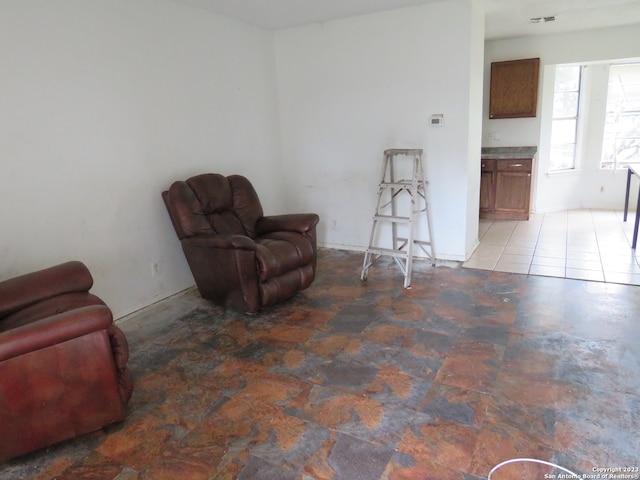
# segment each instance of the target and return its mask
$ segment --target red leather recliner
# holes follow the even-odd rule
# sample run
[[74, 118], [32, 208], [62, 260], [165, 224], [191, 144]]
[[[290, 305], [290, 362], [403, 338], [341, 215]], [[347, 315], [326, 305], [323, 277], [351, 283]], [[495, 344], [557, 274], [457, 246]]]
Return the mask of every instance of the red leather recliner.
[[112, 324], [112, 311], [96, 296], [88, 292], [94, 282], [86, 266], [82, 262], [73, 261], [0, 282], [0, 462], [73, 437], [96, 430], [125, 418], [125, 408], [133, 389], [132, 375], [126, 367], [128, 357], [128, 345], [122, 332]]
[[319, 218], [317, 214], [296, 214], [264, 216], [262, 206], [252, 185], [245, 177], [238, 175], [226, 176], [211, 173], [195, 176], [185, 181], [174, 182], [162, 195], [201, 296], [215, 303], [248, 313], [252, 313], [287, 299], [311, 285], [315, 277], [317, 257], [316, 228]]

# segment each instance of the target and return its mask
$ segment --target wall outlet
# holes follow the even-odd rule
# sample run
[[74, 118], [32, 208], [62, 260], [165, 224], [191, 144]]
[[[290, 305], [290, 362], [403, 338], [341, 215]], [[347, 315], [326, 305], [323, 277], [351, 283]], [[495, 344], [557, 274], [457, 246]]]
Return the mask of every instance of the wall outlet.
[[336, 219], [331, 219], [330, 225], [331, 223], [331, 229], [334, 230], [338, 230], [338, 223]]
[[158, 276], [160, 273], [160, 267], [158, 262], [152, 262], [151, 265], [151, 272], [152, 276]]

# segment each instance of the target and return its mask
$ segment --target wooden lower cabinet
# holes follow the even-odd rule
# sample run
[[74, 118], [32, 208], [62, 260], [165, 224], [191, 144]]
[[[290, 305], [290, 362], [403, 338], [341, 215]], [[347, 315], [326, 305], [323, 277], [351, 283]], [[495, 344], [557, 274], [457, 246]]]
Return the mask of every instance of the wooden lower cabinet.
[[481, 170], [480, 199], [480, 212], [481, 218], [487, 218], [482, 215], [493, 211], [495, 208], [495, 164], [496, 160], [483, 160]]
[[530, 211], [531, 183], [533, 168], [533, 160], [517, 158], [515, 159], [482, 159], [480, 195], [480, 218], [523, 220], [528, 220]]

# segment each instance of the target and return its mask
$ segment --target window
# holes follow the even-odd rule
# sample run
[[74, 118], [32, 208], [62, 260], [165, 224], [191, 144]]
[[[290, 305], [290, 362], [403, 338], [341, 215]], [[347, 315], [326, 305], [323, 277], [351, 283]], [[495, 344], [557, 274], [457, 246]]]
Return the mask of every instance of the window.
[[609, 71], [609, 77], [601, 162], [600, 167], [604, 169], [613, 169], [626, 167], [629, 162], [640, 162], [640, 63], [629, 64], [611, 65]]
[[555, 75], [554, 96], [551, 132], [550, 171], [557, 171], [574, 169], [576, 164], [576, 150], [581, 78], [581, 67], [577, 65], [557, 65]]

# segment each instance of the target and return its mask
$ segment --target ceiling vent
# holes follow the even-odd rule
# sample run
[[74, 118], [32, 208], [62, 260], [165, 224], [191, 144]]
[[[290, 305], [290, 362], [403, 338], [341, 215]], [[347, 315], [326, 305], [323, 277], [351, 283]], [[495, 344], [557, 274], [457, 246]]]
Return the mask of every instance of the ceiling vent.
[[539, 23], [543, 23], [552, 22], [556, 20], [556, 16], [545, 16], [541, 17], [538, 17], [530, 18], [529, 22], [535, 24]]

